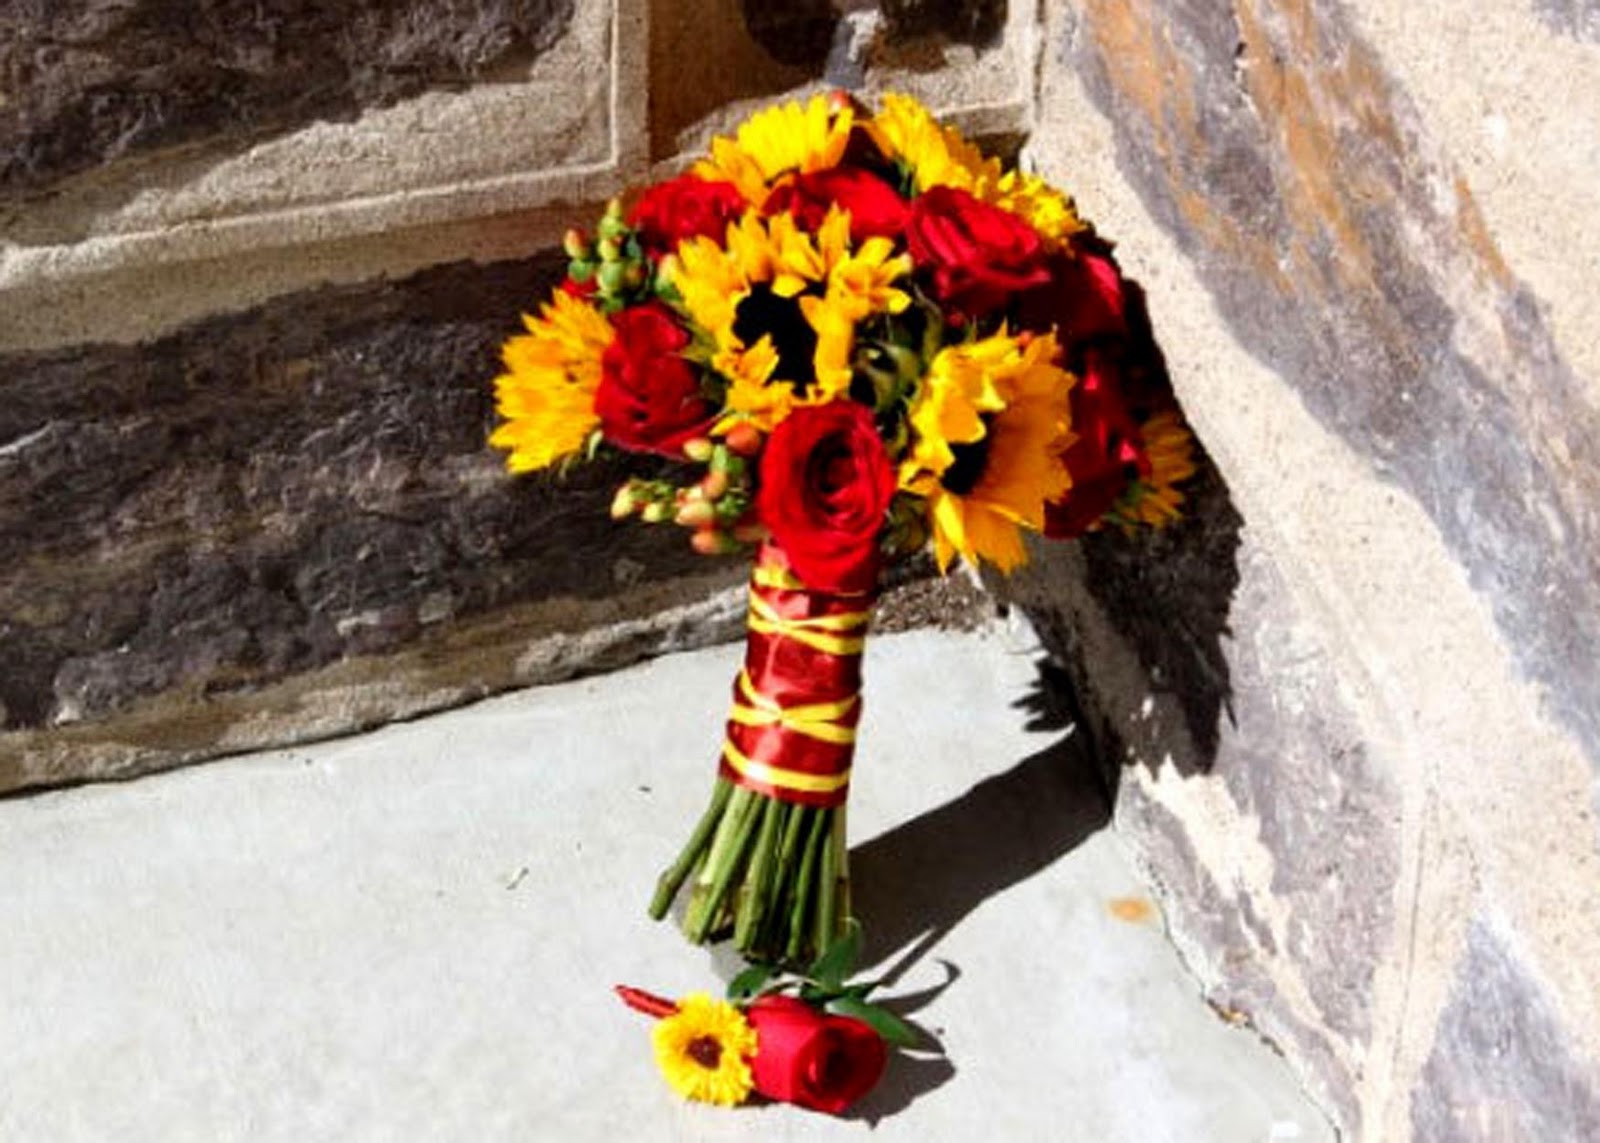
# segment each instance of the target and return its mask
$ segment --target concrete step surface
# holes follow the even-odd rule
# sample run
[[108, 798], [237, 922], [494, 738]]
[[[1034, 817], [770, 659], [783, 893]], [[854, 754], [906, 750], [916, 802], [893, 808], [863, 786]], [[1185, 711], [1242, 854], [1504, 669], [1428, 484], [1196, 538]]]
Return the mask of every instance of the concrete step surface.
[[1334, 1135], [1279, 1057], [1248, 1030], [1224, 1023], [1203, 1001], [1164, 933], [1159, 910], [1114, 831], [1092, 766], [1040, 685], [1040, 654], [1025, 630], [1002, 621], [968, 634], [927, 630], [875, 637], [868, 647], [866, 708], [850, 805], [854, 888], [875, 972], [890, 972], [901, 1007], [943, 1050], [895, 1057], [881, 1086], [842, 1120], [773, 1105], [727, 1110], [683, 1103], [661, 1081], [651, 1060], [647, 1019], [621, 1007], [609, 990], [621, 981], [669, 995], [718, 989], [735, 964], [643, 915], [651, 887], [705, 803], [740, 647], [677, 655], [605, 676], [527, 691], [345, 740], [240, 757], [121, 785], [89, 786], [0, 802], [0, 1140], [24, 1143], [229, 1141], [770, 1140], [1058, 1140], [1088, 1143], [1316, 1143]]

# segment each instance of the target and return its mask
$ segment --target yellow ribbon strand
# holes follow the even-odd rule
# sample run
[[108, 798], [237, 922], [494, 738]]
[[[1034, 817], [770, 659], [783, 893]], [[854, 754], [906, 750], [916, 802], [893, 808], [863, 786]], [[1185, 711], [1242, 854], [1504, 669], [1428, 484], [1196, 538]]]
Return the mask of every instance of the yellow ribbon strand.
[[848, 786], [849, 770], [833, 774], [814, 774], [777, 767], [748, 758], [730, 741], [725, 741], [723, 751], [724, 760], [737, 773], [749, 781], [776, 788], [800, 793], [825, 794], [836, 792]]
[[[752, 581], [755, 586], [788, 591], [810, 591], [811, 589], [788, 569], [783, 567], [763, 564], [758, 564], [752, 571]], [[866, 597], [871, 592], [847, 592], [833, 591], [826, 594], [839, 597]]]
[[[842, 656], [861, 654], [865, 644], [864, 630], [871, 619], [871, 610], [805, 618], [785, 618], [758, 594], [752, 591], [748, 628], [761, 634], [782, 635], [827, 653]], [[858, 636], [844, 632], [863, 631]]]
[[738, 680], [739, 691], [749, 705], [735, 703], [729, 717], [731, 721], [754, 727], [775, 725], [832, 744], [847, 745], [856, 740], [856, 728], [838, 725], [838, 721], [846, 716], [860, 699], [855, 694], [846, 699], [833, 702], [783, 707], [768, 696], [757, 691], [745, 671], [741, 671]]

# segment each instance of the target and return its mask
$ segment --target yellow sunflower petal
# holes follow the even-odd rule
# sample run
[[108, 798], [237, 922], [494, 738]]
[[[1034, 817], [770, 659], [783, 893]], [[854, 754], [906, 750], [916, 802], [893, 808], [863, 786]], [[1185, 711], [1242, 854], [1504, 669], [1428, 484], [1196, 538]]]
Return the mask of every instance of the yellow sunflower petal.
[[788, 172], [808, 173], [837, 166], [842, 159], [854, 121], [852, 109], [847, 105], [836, 108], [827, 96], [818, 94], [803, 105], [792, 101], [757, 112], [738, 127], [733, 138], [719, 137], [712, 141], [710, 157], [696, 164], [693, 171], [702, 178], [732, 182], [753, 206], [761, 206], [773, 182]]
[[[751, 210], [728, 228], [726, 247], [706, 237], [683, 242], [669, 272], [690, 319], [708, 333], [716, 346], [711, 365], [728, 380], [727, 411], [717, 430], [745, 420], [764, 432], [773, 430], [795, 407], [832, 401], [849, 391], [857, 323], [875, 314], [901, 312], [911, 301], [900, 285], [911, 269], [908, 256], [893, 257], [893, 243], [871, 240], [858, 249], [850, 245], [848, 214], [832, 211], [815, 237], [801, 230], [792, 216], [783, 213], [766, 219]], [[779, 348], [805, 339], [783, 336], [784, 320], [805, 321], [816, 338], [809, 363], [779, 361]], [[742, 304], [757, 295], [761, 303], [740, 322]], [[774, 299], [793, 305], [788, 313]]]
[[979, 186], [998, 182], [1001, 176], [999, 163], [982, 155], [981, 151], [953, 129], [942, 124], [916, 99], [896, 93], [886, 93], [882, 99], [882, 110], [864, 126], [885, 156], [903, 163], [911, 172], [918, 193], [940, 184], [976, 192]]
[[496, 409], [503, 422], [491, 433], [490, 444], [508, 450], [507, 465], [513, 473], [541, 469], [579, 451], [600, 421], [594, 410], [594, 397], [600, 381], [602, 356], [614, 336], [609, 321], [588, 303], [559, 291], [541, 310], [539, 318], [523, 317], [527, 333], [510, 338], [501, 349], [506, 371], [495, 379]]
[[927, 497], [936, 558], [944, 569], [954, 552], [971, 562], [983, 559], [1006, 571], [1026, 560], [1021, 529], [1043, 529], [1046, 504], [1065, 494], [1071, 480], [1062, 458], [1071, 437], [1069, 429], [1071, 376], [1054, 363], [1058, 349], [1051, 334], [1024, 340], [1002, 332], [988, 338], [942, 351], [931, 365], [909, 415], [915, 439], [899, 474], [901, 488]]
[[1161, 527], [1178, 519], [1185, 496], [1176, 486], [1196, 472], [1193, 452], [1194, 441], [1176, 410], [1167, 409], [1156, 413], [1139, 428], [1151, 471], [1149, 476], [1137, 483], [1124, 500], [1113, 508], [1112, 513], [1127, 530], [1138, 524]]

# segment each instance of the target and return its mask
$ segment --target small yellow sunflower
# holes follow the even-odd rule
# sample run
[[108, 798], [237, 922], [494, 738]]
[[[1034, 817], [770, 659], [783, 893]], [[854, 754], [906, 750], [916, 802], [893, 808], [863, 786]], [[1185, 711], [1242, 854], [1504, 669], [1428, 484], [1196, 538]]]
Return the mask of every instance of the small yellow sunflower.
[[901, 163], [911, 171], [917, 193], [939, 185], [952, 186], [977, 194], [980, 187], [997, 183], [1002, 176], [999, 161], [987, 158], [955, 129], [942, 124], [916, 99], [896, 93], [885, 93], [880, 112], [863, 126], [886, 157]]
[[886, 93], [880, 113], [864, 126], [881, 151], [911, 170], [918, 194], [940, 184], [966, 190], [980, 200], [1024, 218], [1050, 245], [1057, 245], [1088, 229], [1078, 216], [1072, 200], [1036, 176], [1018, 171], [1004, 171], [999, 161], [988, 157], [953, 128], [940, 123], [925, 107], [911, 97]]
[[1175, 486], [1195, 474], [1193, 439], [1178, 413], [1170, 408], [1155, 414], [1140, 426], [1140, 434], [1150, 466], [1150, 473], [1137, 482], [1112, 510], [1111, 514], [1127, 529], [1139, 523], [1159, 527], [1179, 519], [1178, 507], [1185, 498]]
[[1072, 483], [1062, 458], [1070, 440], [1068, 394], [1075, 378], [1055, 364], [1057, 348], [1053, 334], [1023, 340], [1002, 332], [966, 345], [946, 347], [932, 361], [910, 413], [915, 442], [900, 471], [900, 487], [926, 498], [936, 559], [943, 571], [957, 553], [973, 564], [980, 558], [1007, 572], [1026, 561], [1021, 529], [1043, 529], [1046, 503], [1062, 497]]
[[1024, 219], [1050, 244], [1057, 245], [1090, 229], [1078, 216], [1072, 199], [1036, 176], [1018, 171], [1009, 171], [996, 182], [979, 188], [979, 197]]
[[749, 1062], [757, 1050], [757, 1035], [741, 1012], [728, 1002], [715, 1000], [705, 993], [689, 994], [679, 1002], [677, 1012], [661, 1019], [651, 1032], [657, 1064], [670, 1086], [687, 1099], [727, 1106], [739, 1105], [749, 1096], [753, 1083]]
[[798, 405], [826, 403], [849, 390], [855, 323], [876, 312], [903, 312], [911, 299], [894, 284], [910, 272], [909, 256], [892, 257], [893, 245], [888, 239], [870, 239], [854, 250], [850, 244], [848, 214], [833, 209], [814, 237], [800, 230], [792, 217], [783, 213], [764, 220], [752, 209], [729, 228], [725, 245], [705, 237], [684, 241], [669, 272], [692, 321], [710, 335], [715, 345], [711, 365], [730, 381], [726, 401], [731, 420], [747, 420], [763, 431], [770, 431]]
[[593, 403], [601, 378], [601, 357], [615, 336], [608, 320], [586, 302], [560, 291], [541, 309], [540, 318], [522, 317], [528, 333], [510, 338], [501, 349], [506, 372], [495, 379], [497, 413], [504, 421], [491, 433], [490, 445], [509, 450], [507, 468], [518, 473], [542, 468], [580, 450], [599, 422]]
[[718, 135], [711, 143], [711, 157], [696, 164], [692, 171], [703, 179], [731, 182], [752, 206], [761, 206], [775, 180], [790, 172], [809, 173], [837, 166], [844, 154], [853, 124], [853, 109], [846, 103], [835, 104], [828, 96], [816, 94], [805, 105], [793, 101], [757, 112], [739, 126], [733, 138]]

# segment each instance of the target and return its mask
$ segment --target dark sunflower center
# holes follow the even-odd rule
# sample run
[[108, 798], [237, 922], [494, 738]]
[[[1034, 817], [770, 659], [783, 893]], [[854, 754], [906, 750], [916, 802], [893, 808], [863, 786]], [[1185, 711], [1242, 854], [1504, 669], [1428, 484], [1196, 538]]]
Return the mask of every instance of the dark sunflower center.
[[785, 298], [775, 294], [768, 284], [759, 284], [736, 306], [733, 333], [747, 346], [752, 346], [764, 335], [770, 336], [779, 361], [770, 379], [793, 382], [800, 390], [814, 380], [814, 357], [817, 346], [816, 334], [802, 313], [798, 297]]
[[946, 491], [959, 496], [969, 494], [977, 485], [985, 473], [992, 440], [989, 417], [985, 416], [983, 420], [985, 427], [985, 435], [975, 442], [952, 445], [953, 462], [939, 478]]
[[688, 1056], [701, 1066], [709, 1070], [715, 1070], [719, 1065], [722, 1052], [722, 1046], [719, 1040], [712, 1036], [704, 1035], [691, 1040], [686, 1049]]

